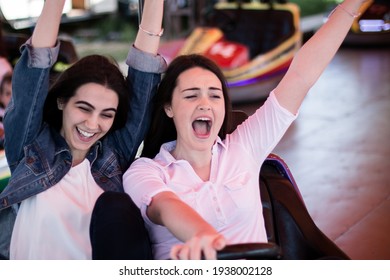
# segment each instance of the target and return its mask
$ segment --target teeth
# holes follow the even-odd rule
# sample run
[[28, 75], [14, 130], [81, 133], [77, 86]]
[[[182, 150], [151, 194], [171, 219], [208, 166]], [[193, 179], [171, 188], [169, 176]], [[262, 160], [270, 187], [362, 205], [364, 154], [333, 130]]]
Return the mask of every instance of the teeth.
[[89, 133], [85, 131], [83, 131], [78, 128], [77, 127], [78, 132], [84, 136], [84, 137], [88, 137], [88, 138], [93, 136], [95, 134], [93, 133]]
[[210, 119], [209, 118], [201, 117], [202, 118], [197, 118], [197, 121], [210, 121]]

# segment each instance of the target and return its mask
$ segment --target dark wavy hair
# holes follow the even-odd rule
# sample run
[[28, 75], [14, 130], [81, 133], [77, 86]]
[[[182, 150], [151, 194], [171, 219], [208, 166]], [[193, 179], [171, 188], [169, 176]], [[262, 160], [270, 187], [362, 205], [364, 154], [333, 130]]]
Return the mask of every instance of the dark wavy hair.
[[58, 76], [51, 86], [46, 99], [44, 107], [43, 120], [59, 131], [62, 126], [62, 111], [57, 108], [57, 98], [66, 104], [70, 98], [74, 96], [78, 88], [88, 83], [95, 83], [101, 85], [110, 89], [117, 93], [119, 102], [116, 115], [110, 131], [118, 129], [125, 125], [129, 108], [128, 107], [130, 95], [127, 85], [126, 79], [117, 64], [115, 60], [101, 55], [90, 55], [80, 59], [74, 64]]
[[211, 60], [199, 54], [177, 56], [169, 65], [167, 70], [159, 86], [159, 88], [154, 100], [154, 107], [152, 117], [152, 122], [150, 128], [144, 141], [144, 146], [141, 156], [152, 158], [158, 153], [161, 146], [163, 144], [170, 141], [176, 140], [177, 136], [177, 132], [173, 120], [166, 115], [164, 107], [171, 104], [174, 89], [177, 85], [177, 80], [180, 74], [187, 70], [198, 67], [208, 70], [215, 74], [222, 84], [222, 88], [225, 104], [225, 117], [221, 128], [219, 132], [219, 136], [224, 139], [227, 133], [230, 132], [232, 123], [232, 108], [224, 75], [218, 66]]

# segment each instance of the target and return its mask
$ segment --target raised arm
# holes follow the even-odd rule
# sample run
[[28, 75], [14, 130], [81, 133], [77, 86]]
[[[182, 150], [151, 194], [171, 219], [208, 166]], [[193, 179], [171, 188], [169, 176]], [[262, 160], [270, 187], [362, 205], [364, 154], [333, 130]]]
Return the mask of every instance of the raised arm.
[[[21, 56], [14, 68], [14, 72], [12, 82], [13, 92], [11, 101], [4, 119], [5, 135], [5, 147], [7, 159], [10, 168], [12, 172], [24, 157], [24, 147], [32, 142], [40, 130], [42, 123], [44, 103], [48, 92], [50, 69], [57, 59], [59, 47], [56, 43], [62, 11], [64, 6], [65, 0], [46, 0], [31, 39], [22, 48]], [[16, 124], [19, 129], [14, 129]]]
[[63, 9], [66, 0], [46, 0], [43, 9], [35, 27], [32, 37], [32, 43], [33, 47], [37, 48], [54, 47], [56, 43]]
[[132, 42], [126, 63], [129, 67], [128, 72], [128, 81], [131, 94], [132, 93], [129, 112], [125, 128], [115, 133], [113, 139], [119, 143], [123, 149], [123, 158], [125, 158], [124, 166], [124, 170], [128, 168], [129, 164], [133, 161], [140, 143], [142, 142], [149, 127], [152, 113], [151, 107], [153, 98], [157, 91], [157, 87], [161, 79], [161, 75], [166, 69], [166, 62], [163, 57], [157, 54], [161, 35], [164, 1], [162, 0], [146, 0], [143, 11], [141, 24], [134, 43]]
[[163, 32], [162, 25], [163, 12], [164, 0], [146, 0], [143, 8], [143, 12], [141, 21], [134, 45], [137, 48], [148, 53], [157, 54], [158, 49], [161, 36]]
[[275, 94], [280, 104], [291, 112], [295, 114], [298, 110], [305, 96], [323, 72], [337, 51], [351, 27], [356, 14], [357, 16], [360, 6], [367, 0], [346, 0], [336, 8], [327, 21], [301, 48], [294, 58], [290, 67], [286, 74], [275, 90]]

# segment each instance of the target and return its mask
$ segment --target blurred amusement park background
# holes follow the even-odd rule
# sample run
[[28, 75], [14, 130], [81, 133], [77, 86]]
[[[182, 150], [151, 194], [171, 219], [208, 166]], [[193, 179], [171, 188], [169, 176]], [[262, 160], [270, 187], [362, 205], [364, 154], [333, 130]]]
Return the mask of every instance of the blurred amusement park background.
[[[293, 56], [303, 42], [313, 34], [324, 22], [327, 16], [341, 0], [257, 0], [241, 1], [167, 0], [165, 6], [164, 25], [165, 31], [161, 45], [160, 52], [168, 62], [177, 55], [192, 52], [202, 53], [216, 61], [225, 73], [231, 92], [231, 98], [233, 102], [249, 101], [265, 97], [281, 78], [285, 72]], [[139, 16], [144, 0], [67, 0], [61, 27], [61, 37], [64, 41], [62, 55], [55, 68], [59, 71], [80, 57], [93, 53], [98, 53], [112, 56], [120, 63], [126, 58], [129, 42], [133, 41], [138, 28]], [[44, 0], [0, 0], [0, 11], [3, 33], [3, 47], [8, 53], [10, 60], [17, 59], [19, 46], [31, 33], [43, 4]], [[370, 0], [351, 30], [351, 35], [344, 42], [355, 44], [390, 44], [390, 0]]]

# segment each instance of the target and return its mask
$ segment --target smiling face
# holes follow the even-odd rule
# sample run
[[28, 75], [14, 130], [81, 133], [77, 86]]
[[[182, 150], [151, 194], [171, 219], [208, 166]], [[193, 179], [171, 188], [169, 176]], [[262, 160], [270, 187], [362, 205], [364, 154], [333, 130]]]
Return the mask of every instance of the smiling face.
[[165, 107], [165, 111], [169, 118], [173, 118], [177, 133], [177, 145], [175, 151], [176, 155], [180, 154], [182, 158], [187, 154], [193, 151], [205, 151], [211, 153], [211, 148], [215, 141], [223, 123], [225, 115], [225, 106], [221, 83], [215, 74], [208, 70], [198, 67], [184, 71], [177, 79], [177, 85], [174, 90], [171, 103]]
[[63, 122], [61, 130], [61, 134], [65, 139], [70, 148], [73, 158], [74, 165], [82, 161], [93, 144], [104, 136], [111, 129], [115, 117], [118, 105], [118, 96], [116, 92], [101, 85], [94, 83], [88, 83], [78, 88], [74, 96], [70, 98], [66, 104], [62, 104], [59, 99], [59, 109], [63, 111]]

